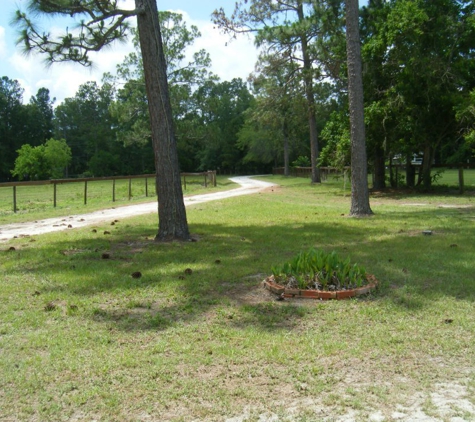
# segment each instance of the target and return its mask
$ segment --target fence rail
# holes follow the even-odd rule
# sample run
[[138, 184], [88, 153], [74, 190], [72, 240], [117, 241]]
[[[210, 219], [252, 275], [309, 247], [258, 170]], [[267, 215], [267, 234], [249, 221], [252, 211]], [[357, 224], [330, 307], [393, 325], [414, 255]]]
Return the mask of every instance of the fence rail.
[[[55, 179], [40, 181], [10, 182], [0, 183], [0, 189], [12, 188], [12, 197], [13, 211], [16, 213], [18, 209], [18, 189], [23, 187], [34, 186], [52, 186], [53, 190], [52, 195], [53, 206], [56, 207], [58, 202], [58, 186], [74, 183], [84, 183], [84, 187], [82, 197], [86, 206], [88, 199], [88, 188], [92, 182], [112, 181], [112, 192], [111, 196], [112, 202], [116, 202], [116, 182], [125, 180], [128, 181], [127, 191], [128, 201], [132, 198], [133, 194], [132, 189], [134, 180], [139, 179], [144, 179], [144, 186], [143, 186], [145, 197], [149, 197], [149, 179], [155, 179], [156, 174], [147, 174], [146, 175], [118, 176], [91, 178], [63, 179]], [[181, 173], [182, 181], [185, 191], [186, 189], [187, 177], [203, 177], [205, 188], [209, 185], [216, 186], [216, 171], [206, 171], [208, 172], [188, 173]], [[155, 195], [155, 187], [153, 183], [153, 191]]]
[[[341, 169], [334, 167], [319, 167], [321, 177], [324, 181], [330, 174], [344, 174], [351, 167], [345, 167]], [[311, 177], [312, 171], [312, 167], [290, 167], [289, 170], [291, 176], [296, 177]], [[284, 175], [285, 171], [285, 167], [277, 167], [273, 169], [273, 175]]]

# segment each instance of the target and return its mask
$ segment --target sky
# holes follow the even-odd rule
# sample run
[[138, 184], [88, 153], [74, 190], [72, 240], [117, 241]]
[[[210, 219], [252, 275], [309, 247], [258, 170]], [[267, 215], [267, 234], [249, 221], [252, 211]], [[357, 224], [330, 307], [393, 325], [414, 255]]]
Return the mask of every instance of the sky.
[[[0, 0], [1, 5], [0, 22], [0, 77], [5, 76], [18, 81], [24, 90], [23, 101], [28, 102], [32, 95], [36, 95], [38, 89], [44, 87], [49, 89], [51, 98], [56, 97], [56, 105], [60, 104], [64, 99], [75, 95], [80, 84], [90, 81], [100, 81], [104, 72], [115, 73], [116, 65], [122, 62], [124, 57], [134, 49], [130, 44], [115, 43], [112, 47], [93, 55], [94, 69], [85, 68], [78, 64], [70, 63], [54, 64], [46, 68], [41, 55], [35, 54], [25, 56], [16, 44], [17, 34], [15, 28], [10, 25], [13, 14], [19, 8], [25, 11], [27, 0]], [[221, 34], [211, 21], [211, 13], [223, 3], [228, 3], [227, 10], [231, 11], [234, 1], [226, 0], [157, 0], [159, 10], [168, 10], [181, 13], [189, 27], [192, 23], [198, 27], [202, 35], [194, 44], [190, 54], [203, 48], [207, 50], [212, 60], [212, 72], [218, 75], [221, 80], [230, 80], [235, 77], [246, 79], [253, 70], [258, 55], [251, 38], [243, 36], [230, 42], [228, 35]], [[42, 27], [51, 31], [64, 29], [64, 23], [48, 19]], [[124, 4], [132, 9], [133, 1], [124, 0]]]
[[[40, 54], [25, 56], [16, 44], [17, 34], [15, 28], [10, 25], [14, 12], [18, 9], [25, 11], [28, 0], [0, 0], [0, 77], [6, 76], [10, 79], [17, 80], [24, 90], [23, 100], [26, 104], [34, 94], [42, 87], [49, 89], [51, 98], [56, 98], [55, 106], [59, 104], [66, 98], [75, 96], [79, 86], [89, 81], [96, 81], [100, 83], [102, 76], [106, 71], [115, 74], [116, 65], [122, 62], [125, 56], [133, 50], [131, 44], [116, 43], [112, 47], [91, 56], [94, 63], [93, 68], [85, 68], [78, 64], [70, 63], [58, 63], [46, 67]], [[228, 14], [233, 11], [234, 0], [157, 0], [158, 9], [181, 13], [188, 25], [197, 25], [202, 35], [194, 44], [188, 53], [190, 54], [203, 48], [209, 53], [212, 61], [212, 72], [219, 76], [221, 80], [229, 80], [239, 77], [245, 80], [253, 70], [258, 54], [252, 39], [248, 36], [243, 35], [231, 41], [229, 36], [221, 33], [211, 22], [211, 14], [216, 8], [223, 7]], [[46, 31], [65, 31], [66, 21], [49, 19], [42, 23], [41, 28]], [[133, 9], [134, 0], [121, 0], [124, 8]]]

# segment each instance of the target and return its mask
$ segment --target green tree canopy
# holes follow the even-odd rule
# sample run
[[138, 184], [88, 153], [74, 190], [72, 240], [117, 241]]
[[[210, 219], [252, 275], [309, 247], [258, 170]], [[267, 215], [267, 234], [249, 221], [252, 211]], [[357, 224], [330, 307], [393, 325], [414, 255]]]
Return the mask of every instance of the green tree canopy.
[[228, 173], [238, 173], [242, 170], [244, 153], [238, 146], [238, 134], [244, 123], [244, 113], [252, 104], [253, 98], [246, 85], [239, 77], [229, 81], [220, 82], [210, 81], [199, 88], [194, 95], [197, 108], [197, 115], [195, 120], [203, 132], [203, 139], [199, 150], [200, 168], [204, 170], [216, 168]]
[[71, 151], [64, 139], [58, 140], [51, 138], [45, 144], [34, 147], [28, 144], [24, 144], [17, 152], [18, 156], [15, 161], [15, 167], [11, 172], [13, 176], [17, 177], [21, 180], [27, 179], [42, 180], [50, 178], [60, 178], [64, 175], [64, 171], [71, 160]]
[[[371, 0], [362, 15], [364, 45], [363, 50], [366, 72], [365, 84], [368, 131], [371, 148], [376, 156], [385, 155], [388, 161], [396, 154], [404, 156], [408, 163], [407, 169], [411, 169], [410, 160], [413, 154], [423, 153], [424, 157], [419, 180], [427, 189], [431, 184], [431, 167], [435, 159], [444, 164], [461, 146], [460, 127], [456, 118], [456, 108], [475, 86], [475, 29], [474, 20], [475, 6], [472, 1], [462, 0], [393, 0], [389, 1]], [[407, 178], [408, 184], [414, 184], [414, 175], [408, 172]], [[376, 158], [375, 162], [383, 169], [385, 160]], [[382, 170], [375, 174], [385, 174]]]
[[[194, 43], [201, 35], [196, 26], [188, 27], [180, 14], [160, 11], [159, 16], [162, 26], [162, 32], [164, 53], [167, 66], [167, 72], [173, 116], [176, 132], [178, 151], [181, 169], [185, 171], [191, 171], [196, 170], [200, 163], [196, 160], [197, 150], [197, 139], [200, 135], [191, 116], [195, 110], [195, 104], [193, 100], [193, 92], [207, 80], [218, 80], [208, 70], [211, 64], [209, 54], [204, 50], [195, 51], [188, 61], [186, 52], [191, 49]], [[136, 31], [131, 31], [134, 35], [134, 43], [137, 51], [128, 55], [122, 64], [118, 66], [117, 77], [108, 77], [115, 83], [122, 83], [123, 87], [118, 90], [117, 98], [111, 107], [112, 114], [118, 121], [117, 138], [125, 145], [133, 145], [137, 148], [151, 148], [150, 118], [147, 103], [142, 58], [138, 42], [138, 35]]]
[[[95, 82], [88, 82], [81, 85], [74, 97], [65, 99], [55, 110], [55, 124], [56, 136], [65, 138], [73, 153], [73, 160], [68, 173], [75, 176], [87, 172], [91, 175], [102, 176], [116, 174], [120, 171], [116, 164], [119, 159], [119, 149], [115, 143], [116, 129], [116, 124], [109, 111], [114, 97], [114, 90], [111, 84], [105, 83], [100, 86]], [[112, 155], [104, 156], [104, 151]], [[107, 160], [111, 156], [113, 160]]]
[[18, 81], [9, 79], [5, 76], [0, 79], [0, 179], [7, 179], [11, 176], [10, 171], [13, 167], [15, 159], [15, 152], [25, 142], [23, 137], [25, 125], [25, 111], [23, 105], [23, 90]]
[[257, 43], [273, 53], [296, 65], [302, 82], [303, 91], [306, 99], [312, 170], [312, 182], [317, 183], [321, 181], [317, 165], [319, 154], [319, 148], [314, 90], [315, 79], [320, 79], [340, 66], [333, 59], [331, 52], [338, 50], [328, 47], [340, 45], [338, 41], [342, 34], [341, 1], [291, 0], [251, 0], [236, 2], [233, 14], [229, 18], [221, 7], [213, 13], [213, 20], [226, 32], [234, 35], [240, 33], [253, 32], [257, 34]]

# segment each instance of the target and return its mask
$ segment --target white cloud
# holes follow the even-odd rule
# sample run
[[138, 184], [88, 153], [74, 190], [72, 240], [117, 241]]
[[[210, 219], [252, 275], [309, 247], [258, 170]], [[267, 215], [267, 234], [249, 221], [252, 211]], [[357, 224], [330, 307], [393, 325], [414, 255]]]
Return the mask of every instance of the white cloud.
[[[35, 53], [25, 57], [18, 50], [7, 59], [4, 42], [4, 29], [0, 26], [0, 58], [2, 53], [14, 71], [15, 77], [25, 90], [24, 101], [28, 102], [31, 96], [36, 94], [39, 88], [44, 87], [49, 89], [51, 98], [56, 97], [56, 105], [60, 104], [64, 99], [75, 95], [80, 85], [89, 81], [101, 82], [102, 77], [105, 72], [115, 73], [117, 64], [121, 63], [126, 55], [133, 51], [133, 47], [130, 41], [126, 44], [116, 43], [100, 52], [92, 54], [93, 68], [85, 68], [78, 64], [70, 63], [56, 63], [48, 67], [43, 63], [43, 56]], [[229, 80], [239, 77], [245, 80], [254, 69], [254, 65], [257, 59], [257, 52], [250, 38], [243, 36], [231, 41], [229, 36], [221, 34], [209, 21], [192, 19], [187, 12], [174, 10], [182, 14], [187, 25], [197, 25], [202, 35], [191, 47], [189, 53], [190, 57], [196, 51], [204, 49], [210, 54], [212, 61], [211, 71], [223, 80]], [[53, 27], [48, 30], [53, 34], [61, 34], [65, 28]], [[133, 8], [133, 0], [124, 0], [124, 8]]]
[[214, 28], [211, 23], [201, 26], [202, 37], [196, 43], [196, 47], [205, 49], [211, 54], [213, 71], [223, 80], [230, 80], [234, 78], [239, 77], [246, 80], [248, 76], [254, 69], [258, 54], [252, 40], [245, 36], [230, 40], [228, 35], [220, 34], [219, 30]]
[[7, 49], [5, 39], [5, 27], [4, 29], [1, 25], [0, 28], [0, 58], [3, 59], [6, 55]]
[[245, 81], [253, 70], [258, 56], [258, 52], [251, 37], [244, 35], [232, 40], [229, 35], [225, 35], [209, 21], [199, 20], [195, 20], [190, 17], [187, 12], [179, 10], [174, 10], [174, 12], [182, 14], [184, 19], [188, 25], [194, 25], [198, 27], [202, 36], [196, 40], [192, 48], [193, 52], [204, 48], [209, 53], [212, 60], [212, 72], [219, 76], [221, 80], [230, 80], [234, 78], [241, 78]]
[[[55, 65], [48, 67], [42, 62], [42, 57], [37, 55], [25, 56], [15, 52], [9, 59], [9, 63], [14, 70], [18, 81], [25, 90], [24, 95], [24, 102], [28, 102], [31, 96], [36, 95], [38, 88], [45, 87], [50, 90], [50, 96], [53, 97], [63, 98], [74, 94], [80, 80], [77, 73], [70, 64]], [[64, 89], [58, 89], [61, 85], [61, 81], [68, 81], [69, 90]]]
[[134, 10], [135, 8], [135, 0], [120, 0], [119, 5], [119, 7], [125, 10]]
[[36, 95], [38, 88], [45, 87], [49, 89], [51, 98], [55, 97], [57, 99], [56, 104], [60, 104], [66, 97], [73, 97], [76, 93], [80, 85], [90, 81], [101, 82], [102, 77], [105, 72], [115, 73], [116, 65], [122, 62], [124, 58], [134, 48], [129, 44], [123, 44], [117, 43], [113, 47], [105, 49], [99, 53], [95, 53], [91, 55], [93, 66], [89, 68], [85, 68], [79, 64], [73, 63], [57, 63], [47, 66], [43, 61], [44, 57], [38, 54], [33, 54], [26, 56], [16, 52], [8, 59], [9, 65], [14, 69], [16, 78], [25, 90], [24, 97], [24, 101], [28, 102], [31, 96]]

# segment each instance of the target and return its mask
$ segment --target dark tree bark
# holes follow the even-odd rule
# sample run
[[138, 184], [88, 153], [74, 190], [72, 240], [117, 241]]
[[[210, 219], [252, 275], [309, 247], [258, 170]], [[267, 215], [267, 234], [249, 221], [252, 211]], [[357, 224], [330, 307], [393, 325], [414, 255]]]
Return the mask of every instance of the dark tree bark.
[[411, 162], [411, 157], [409, 154], [406, 158], [406, 183], [407, 187], [412, 188], [415, 186], [416, 180], [416, 168]]
[[365, 138], [363, 89], [362, 74], [361, 51], [359, 32], [359, 19], [358, 0], [346, 0], [346, 31], [348, 75], [349, 106], [350, 116], [351, 138], [351, 203], [350, 216], [367, 216], [373, 214], [369, 202], [369, 193], [367, 177], [367, 159]]
[[459, 194], [463, 195], [465, 191], [464, 184], [464, 169], [463, 164], [461, 167], [460, 165], [458, 171], [459, 189]]
[[283, 125], [284, 148], [284, 176], [288, 177], [290, 174], [289, 151], [289, 134], [288, 125], [286, 120], [287, 118], [285, 117]]
[[427, 144], [425, 145], [422, 165], [421, 172], [422, 182], [424, 187], [427, 191], [430, 190], [432, 181], [431, 174], [433, 155], [433, 149], [431, 145]]
[[373, 188], [376, 190], [381, 190], [385, 189], [386, 185], [385, 162], [384, 149], [378, 146], [374, 150], [374, 177]]
[[190, 239], [182, 190], [176, 142], [167, 80], [165, 59], [164, 55], [156, 0], [135, 0], [136, 9], [140, 11], [137, 16], [137, 23], [141, 48], [151, 125], [152, 139], [156, 170], [156, 188], [158, 196], [158, 212], [159, 220], [158, 233], [155, 239], [159, 241], [186, 240]]

